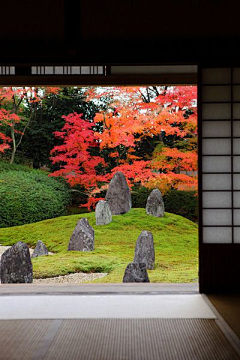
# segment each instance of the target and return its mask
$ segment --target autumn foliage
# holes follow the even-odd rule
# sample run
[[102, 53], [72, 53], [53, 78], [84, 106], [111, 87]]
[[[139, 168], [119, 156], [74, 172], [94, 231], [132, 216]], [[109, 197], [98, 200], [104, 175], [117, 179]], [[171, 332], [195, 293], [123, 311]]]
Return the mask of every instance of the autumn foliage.
[[164, 193], [172, 188], [183, 190], [195, 190], [197, 186], [197, 109], [196, 104], [197, 96], [196, 87], [191, 86], [177, 87], [170, 87], [130, 87], [100, 88], [92, 88], [85, 90], [88, 101], [99, 101], [99, 111], [93, 119], [84, 119], [83, 115], [75, 113], [64, 116], [65, 124], [61, 132], [56, 132], [55, 136], [62, 140], [62, 145], [55, 147], [52, 151], [52, 163], [60, 165], [60, 170], [56, 171], [51, 175], [65, 177], [71, 186], [80, 185], [89, 193], [88, 207], [94, 205], [98, 199], [98, 193], [105, 189], [109, 181], [117, 171], [122, 171], [125, 175], [130, 187], [137, 184], [150, 188], [158, 188]]
[[[26, 130], [27, 129], [32, 118], [37, 105], [42, 101], [45, 96], [51, 93], [57, 93], [60, 88], [52, 87], [46, 87], [41, 89], [32, 87], [4, 87], [0, 89], [0, 152], [4, 152], [5, 150], [10, 149], [12, 154], [11, 158], [11, 162], [14, 162], [15, 153], [21, 143]], [[24, 110], [27, 106], [30, 110], [30, 114], [27, 119], [24, 115]]]

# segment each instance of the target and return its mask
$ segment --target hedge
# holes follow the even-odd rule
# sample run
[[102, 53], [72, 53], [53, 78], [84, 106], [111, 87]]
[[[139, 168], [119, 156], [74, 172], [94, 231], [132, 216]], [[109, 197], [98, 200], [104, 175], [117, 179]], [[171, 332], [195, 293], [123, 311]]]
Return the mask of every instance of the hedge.
[[[195, 191], [181, 191], [173, 189], [166, 193], [163, 197], [165, 207], [165, 211], [168, 212], [183, 216], [191, 220], [196, 222], [198, 218], [198, 199], [197, 195]], [[146, 206], [147, 199], [149, 195], [152, 190], [144, 187], [132, 187], [132, 206], [135, 208], [145, 208]]]
[[147, 199], [152, 190], [141, 186], [140, 187], [134, 186], [131, 190], [132, 203], [132, 207], [135, 208], [145, 208], [146, 206]]
[[198, 199], [196, 191], [186, 191], [172, 190], [163, 196], [165, 207], [165, 211], [183, 216], [183, 217], [187, 218], [192, 221], [196, 222], [198, 219]]
[[59, 180], [59, 179], [48, 177], [48, 174], [38, 170], [27, 169], [16, 170], [21, 168], [14, 165], [14, 170], [8, 170], [2, 166], [2, 170], [0, 174], [0, 227], [7, 227], [31, 223], [67, 214], [67, 206], [70, 201], [70, 196], [68, 187], [64, 182]]

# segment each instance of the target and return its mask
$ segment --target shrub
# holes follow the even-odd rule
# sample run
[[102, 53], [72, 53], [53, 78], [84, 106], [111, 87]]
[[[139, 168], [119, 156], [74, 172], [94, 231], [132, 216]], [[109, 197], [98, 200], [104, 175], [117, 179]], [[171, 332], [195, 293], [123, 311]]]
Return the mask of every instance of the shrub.
[[186, 191], [172, 190], [163, 196], [165, 207], [165, 211], [176, 214], [180, 215], [189, 219], [196, 222], [198, 218], [198, 198], [196, 192], [197, 191]]
[[146, 206], [147, 199], [149, 195], [152, 190], [144, 187], [142, 186], [140, 187], [134, 186], [131, 191], [132, 201], [132, 207], [135, 208], [145, 208]]
[[85, 192], [84, 187], [82, 187], [78, 185], [77, 185], [70, 189], [71, 196], [71, 200], [73, 205], [77, 205], [79, 206], [86, 203], [88, 199], [88, 194]]
[[2, 170], [0, 174], [0, 227], [7, 227], [31, 223], [67, 214], [67, 206], [70, 201], [70, 197], [68, 187], [64, 182], [58, 179], [48, 177], [48, 174], [38, 170], [34, 170], [20, 167], [14, 165], [13, 170], [7, 171], [6, 166], [2, 166]]
[[88, 208], [83, 207], [85, 208], [82, 208], [76, 205], [70, 205], [69, 207], [68, 205], [67, 211], [67, 215], [74, 215], [79, 214], [86, 213], [90, 212], [86, 209]]
[[22, 170], [20, 171], [30, 172], [34, 170], [26, 165], [15, 164], [11, 164], [8, 162], [1, 160], [0, 161], [0, 173], [10, 171], [17, 171]]
[[[196, 191], [187, 191], [171, 190], [163, 196], [164, 203], [166, 212], [177, 214], [196, 222], [198, 218], [198, 200], [197, 196]], [[152, 190], [144, 187], [140, 187], [134, 186], [131, 191], [132, 197], [132, 208], [146, 208], [147, 199]]]

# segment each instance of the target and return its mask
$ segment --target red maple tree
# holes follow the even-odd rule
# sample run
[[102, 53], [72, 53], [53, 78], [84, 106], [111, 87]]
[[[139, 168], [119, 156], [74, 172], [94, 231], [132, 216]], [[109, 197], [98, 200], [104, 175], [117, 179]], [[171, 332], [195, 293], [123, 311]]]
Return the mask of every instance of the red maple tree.
[[[108, 98], [108, 106], [98, 112], [93, 120], [84, 120], [81, 115], [75, 113], [64, 117], [65, 124], [61, 132], [54, 133], [63, 140], [63, 144], [54, 148], [52, 152], [52, 162], [60, 164], [60, 170], [53, 173], [52, 176], [64, 176], [72, 187], [78, 183], [85, 188], [90, 195], [88, 205], [89, 207], [97, 201], [97, 193], [106, 188], [108, 182], [118, 170], [125, 174], [130, 187], [136, 183], [151, 188], [157, 187], [164, 193], [171, 188], [184, 189], [197, 189], [197, 126], [196, 87], [183, 87], [157, 87], [153, 88], [133, 87], [120, 87], [101, 89], [100, 93], [98, 88], [91, 88], [87, 90], [88, 100]], [[148, 159], [139, 150], [144, 140], [150, 142], [157, 139], [157, 143]]]
[[[22, 141], [24, 135], [34, 115], [34, 110], [36, 109], [36, 105], [42, 101], [44, 97], [51, 93], [57, 93], [59, 90], [59, 88], [53, 87], [40, 88], [20, 87], [4, 87], [0, 89], [0, 130], [2, 127], [2, 131], [0, 131], [0, 152], [3, 152], [8, 149], [11, 149], [11, 158], [10, 162], [13, 163], [14, 161], [16, 152]], [[30, 109], [30, 116], [26, 119], [24, 115], [24, 105]], [[22, 124], [21, 129], [18, 128], [19, 124]], [[11, 134], [6, 136], [6, 132]]]

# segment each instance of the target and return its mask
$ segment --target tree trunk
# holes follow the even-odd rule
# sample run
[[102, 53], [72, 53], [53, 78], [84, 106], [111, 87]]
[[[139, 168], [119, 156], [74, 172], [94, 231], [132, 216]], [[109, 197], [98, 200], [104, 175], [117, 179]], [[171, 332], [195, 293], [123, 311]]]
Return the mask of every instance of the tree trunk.
[[10, 164], [13, 164], [15, 159], [16, 149], [16, 143], [14, 129], [14, 124], [11, 129], [11, 136], [13, 144], [12, 152], [11, 157]]

